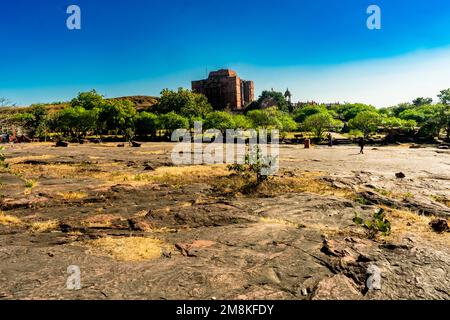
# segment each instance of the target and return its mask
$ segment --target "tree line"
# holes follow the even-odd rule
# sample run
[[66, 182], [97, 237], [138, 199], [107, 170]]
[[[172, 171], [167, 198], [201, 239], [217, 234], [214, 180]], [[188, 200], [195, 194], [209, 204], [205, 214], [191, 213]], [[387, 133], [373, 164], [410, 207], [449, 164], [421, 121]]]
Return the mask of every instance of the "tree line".
[[214, 110], [204, 95], [194, 93], [186, 89], [180, 88], [176, 90], [163, 90], [157, 103], [148, 110], [138, 112], [131, 101], [106, 99], [94, 90], [80, 93], [65, 107], [52, 113], [45, 105], [34, 105], [27, 111], [13, 114], [9, 120], [27, 130], [32, 137], [41, 137], [51, 134], [79, 139], [94, 135], [120, 135], [129, 140], [136, 136], [169, 136], [175, 129], [193, 129], [195, 121], [201, 121], [204, 129], [217, 129], [223, 132], [227, 129], [276, 129], [280, 131], [282, 139], [289, 132], [309, 132], [317, 139], [323, 138], [324, 134], [331, 131], [369, 138], [372, 134], [380, 130], [384, 131], [388, 137], [393, 136], [396, 132], [430, 138], [437, 137], [443, 130], [448, 140], [450, 136], [450, 89], [442, 90], [438, 96], [440, 102], [434, 103], [431, 98], [418, 98], [410, 103], [403, 103], [392, 107], [379, 109], [369, 105], [357, 103], [349, 103], [329, 105], [308, 105], [296, 106], [289, 103], [280, 92], [266, 91], [241, 114]]

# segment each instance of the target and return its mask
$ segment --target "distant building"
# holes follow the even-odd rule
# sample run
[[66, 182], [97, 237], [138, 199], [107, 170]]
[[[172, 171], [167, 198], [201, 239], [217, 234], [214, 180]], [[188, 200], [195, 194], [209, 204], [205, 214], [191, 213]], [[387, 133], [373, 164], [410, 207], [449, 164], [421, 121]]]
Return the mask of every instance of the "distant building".
[[210, 72], [208, 78], [203, 80], [192, 81], [192, 91], [198, 93], [204, 94], [208, 99], [209, 103], [217, 110], [227, 109], [234, 110], [242, 110], [249, 104], [254, 101], [254, 85], [253, 81], [249, 81], [243, 80], [239, 77], [238, 77], [236, 72], [228, 69], [221, 69], [221, 70]]

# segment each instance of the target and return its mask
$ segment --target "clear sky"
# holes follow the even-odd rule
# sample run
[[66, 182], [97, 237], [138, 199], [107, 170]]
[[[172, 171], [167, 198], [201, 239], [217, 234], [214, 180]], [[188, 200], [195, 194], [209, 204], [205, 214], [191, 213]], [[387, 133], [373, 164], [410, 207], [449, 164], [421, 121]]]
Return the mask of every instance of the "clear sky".
[[[84, 0], [6, 0], [0, 2], [0, 97], [5, 97], [20, 105], [69, 99], [81, 91], [95, 88], [108, 97], [127, 95], [158, 95], [163, 88], [190, 87], [190, 80], [205, 78], [206, 71], [221, 68], [233, 68], [242, 78], [254, 80], [257, 94], [264, 89], [291, 90], [294, 100], [341, 101], [358, 101], [384, 106], [410, 100], [417, 96], [435, 96], [439, 90], [450, 87], [450, 1], [446, 0], [229, 0], [139, 0], [130, 1]], [[367, 8], [371, 3], [381, 7], [382, 30], [369, 30], [366, 26]], [[81, 7], [81, 30], [68, 30], [66, 26], [66, 9], [71, 3]]]

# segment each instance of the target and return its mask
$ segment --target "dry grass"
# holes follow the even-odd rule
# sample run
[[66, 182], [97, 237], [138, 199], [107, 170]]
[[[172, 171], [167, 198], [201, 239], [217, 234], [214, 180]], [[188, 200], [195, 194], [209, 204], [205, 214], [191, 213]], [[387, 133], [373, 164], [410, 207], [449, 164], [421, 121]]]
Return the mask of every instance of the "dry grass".
[[100, 215], [96, 215], [89, 217], [82, 221], [82, 225], [87, 227], [94, 228], [107, 228], [112, 226], [114, 221], [119, 221], [120, 217], [110, 214], [98, 214]]
[[264, 196], [270, 196], [268, 197], [289, 193], [300, 193], [307, 192], [316, 194], [349, 198], [353, 197], [354, 195], [351, 191], [336, 188], [318, 179], [325, 174], [319, 172], [305, 172], [292, 176], [274, 176], [256, 186], [251, 186], [255, 179], [249, 180], [237, 174], [229, 174], [224, 177], [220, 177], [211, 183], [219, 193], [226, 195], [231, 195], [241, 193], [249, 195]]
[[434, 195], [435, 196], [431, 196], [430, 198], [435, 201], [443, 204], [449, 207], [450, 207], [450, 199], [446, 197], [442, 196]]
[[135, 214], [134, 213], [134, 217], [144, 217], [148, 214], [148, 210], [142, 210], [140, 211]]
[[43, 176], [51, 178], [62, 178], [77, 179], [91, 177], [107, 178], [111, 176], [119, 175], [123, 172], [116, 170], [121, 165], [117, 163], [107, 163], [99, 165], [93, 165], [82, 163], [73, 164], [54, 163], [50, 164], [16, 164], [11, 167], [11, 172], [17, 175], [29, 178], [39, 176]]
[[155, 150], [153, 151], [137, 151], [133, 152], [136, 154], [147, 155], [164, 155], [170, 152], [167, 150]]
[[228, 175], [229, 171], [227, 170], [226, 165], [193, 165], [195, 166], [171, 167], [160, 167], [150, 174], [150, 180], [155, 183], [165, 183], [175, 185], [185, 185], [193, 183], [206, 183], [217, 177], [222, 177]]
[[164, 184], [169, 184], [175, 186], [187, 185], [193, 183], [206, 183], [215, 178], [229, 174], [229, 173], [225, 165], [215, 165], [205, 166], [197, 165], [199, 166], [169, 167], [160, 167], [153, 171], [148, 173], [136, 173], [132, 171], [128, 171], [123, 170], [119, 171], [101, 172], [92, 172], [90, 176], [104, 181], [108, 184], [122, 183], [125, 182], [131, 185], [142, 185], [155, 183]]
[[361, 237], [365, 237], [365, 230], [355, 225], [345, 226], [347, 227], [342, 227], [330, 226], [318, 223], [308, 223], [306, 227], [310, 230], [315, 230], [327, 237], [332, 238], [336, 236], [347, 237], [354, 236]]
[[279, 218], [261, 217], [260, 220], [265, 223], [270, 224], [277, 224], [295, 228], [301, 228], [305, 227], [304, 225], [295, 223], [284, 219]]
[[382, 207], [386, 210], [387, 217], [391, 223], [391, 235], [385, 238], [392, 240], [396, 240], [399, 241], [406, 236], [414, 235], [416, 237], [422, 240], [426, 240], [441, 244], [450, 245], [450, 233], [446, 233], [440, 234], [433, 232], [429, 224], [434, 218], [434, 217], [420, 215], [410, 211], [393, 209], [386, 207]]
[[328, 184], [318, 179], [325, 174], [321, 172], [303, 172], [300, 176], [296, 177], [275, 177], [274, 181], [278, 183], [279, 185], [287, 187], [291, 189], [291, 192], [307, 192], [316, 194], [334, 196], [347, 198], [355, 194], [349, 190], [339, 189]]
[[25, 161], [29, 161], [29, 160], [33, 161], [46, 160], [55, 158], [55, 156], [53, 155], [40, 155], [38, 156], [32, 156], [16, 157], [8, 159], [8, 162], [11, 164], [16, 164]]
[[141, 184], [150, 182], [151, 180], [149, 174], [137, 174], [126, 167], [122, 168], [123, 164], [115, 163], [110, 163], [93, 166], [94, 165], [78, 164], [41, 164], [37, 165], [25, 164], [16, 164], [11, 167], [11, 172], [19, 176], [27, 177], [28, 178], [40, 175], [50, 178], [80, 179], [91, 178], [100, 180], [110, 184], [125, 182], [136, 182], [136, 184]]
[[57, 195], [63, 199], [66, 200], [77, 200], [86, 198], [88, 195], [87, 193], [83, 192], [58, 192]]
[[7, 226], [22, 225], [23, 223], [20, 218], [13, 216], [4, 214], [3, 212], [0, 212], [0, 224], [3, 225]]
[[79, 170], [79, 166], [74, 165], [62, 164], [47, 164], [43, 165], [23, 164], [18, 164], [11, 166], [11, 172], [17, 175], [22, 176], [28, 177], [36, 175], [43, 175], [49, 177], [53, 177], [57, 178], [59, 177], [64, 178], [68, 178], [77, 177]]
[[139, 261], [155, 259], [160, 257], [164, 248], [168, 246], [158, 239], [142, 237], [135, 237], [119, 238], [105, 237], [88, 242], [91, 252], [95, 254], [111, 256], [114, 259], [122, 261]]
[[47, 220], [49, 221], [33, 222], [29, 224], [28, 224], [27, 228], [33, 232], [39, 232], [37, 233], [47, 232], [51, 231], [56, 230], [59, 228], [59, 221], [57, 220]]
[[29, 230], [33, 232], [46, 232], [58, 229], [59, 228], [59, 224], [58, 220], [53, 220], [34, 222], [27, 223], [23, 221], [19, 218], [14, 216], [4, 214], [3, 212], [0, 212], [0, 224], [7, 226], [20, 226], [25, 227]]

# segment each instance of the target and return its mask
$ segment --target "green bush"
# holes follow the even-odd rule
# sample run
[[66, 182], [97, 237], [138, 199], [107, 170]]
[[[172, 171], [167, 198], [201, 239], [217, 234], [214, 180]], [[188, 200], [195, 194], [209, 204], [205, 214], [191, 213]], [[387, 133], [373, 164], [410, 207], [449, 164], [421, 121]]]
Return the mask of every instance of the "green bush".
[[[257, 145], [253, 149], [246, 153], [245, 158], [244, 164], [231, 164], [227, 166], [228, 170], [233, 171], [244, 176], [248, 181], [248, 186], [256, 186], [268, 179], [269, 175], [263, 173], [270, 169], [276, 159], [271, 156], [263, 156], [261, 150]], [[252, 180], [254, 176], [254, 182]]]
[[384, 209], [380, 208], [374, 213], [372, 218], [367, 220], [364, 222], [362, 218], [356, 213], [354, 219], [353, 217], [353, 222], [358, 225], [362, 225], [366, 229], [368, 238], [375, 239], [380, 232], [384, 236], [390, 235], [391, 231], [391, 225], [390, 221], [386, 217]]

